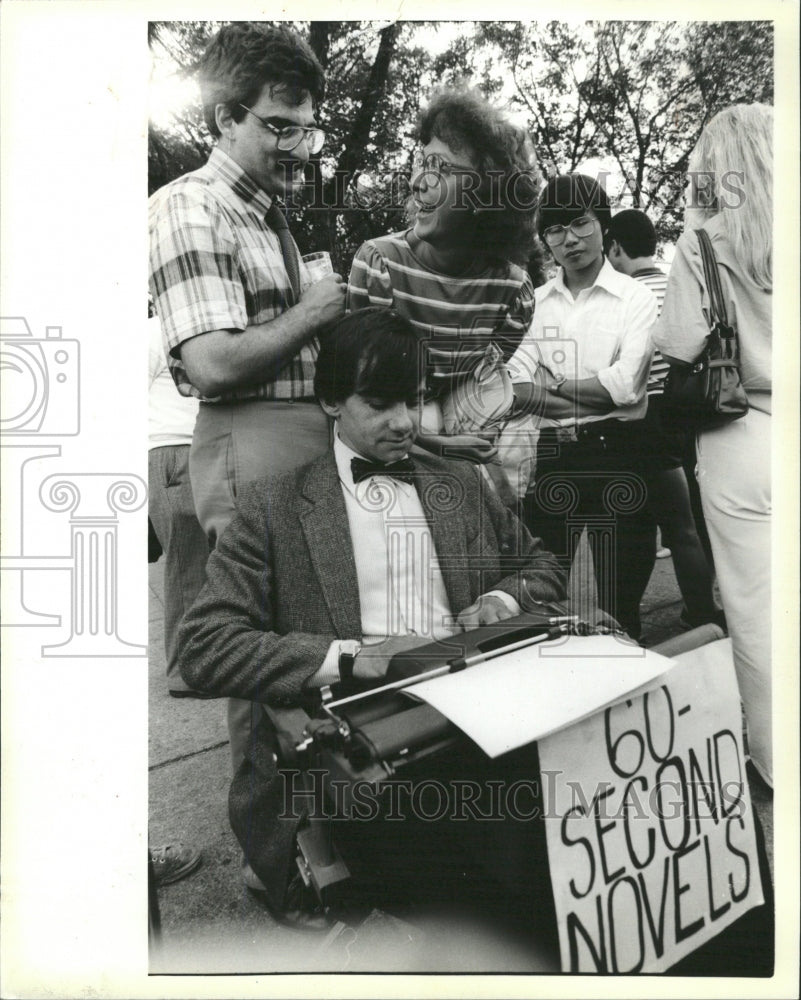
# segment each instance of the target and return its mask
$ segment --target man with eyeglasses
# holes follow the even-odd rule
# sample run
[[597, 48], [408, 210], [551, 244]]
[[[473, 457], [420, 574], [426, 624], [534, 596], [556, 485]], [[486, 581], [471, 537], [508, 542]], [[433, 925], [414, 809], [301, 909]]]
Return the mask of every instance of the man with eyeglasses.
[[[309, 44], [288, 27], [239, 21], [226, 25], [212, 38], [200, 62], [199, 75], [205, 122], [217, 142], [204, 166], [173, 181], [152, 195], [150, 206], [150, 286], [162, 327], [171, 373], [180, 393], [201, 400], [190, 453], [190, 474], [197, 516], [213, 547], [233, 515], [236, 498], [244, 483], [306, 463], [327, 449], [329, 436], [328, 420], [315, 401], [313, 383], [318, 346], [317, 335], [344, 312], [345, 285], [336, 273], [311, 284], [278, 202], [303, 183], [306, 163], [322, 146], [325, 134], [316, 126], [315, 113], [324, 91], [324, 73]], [[241, 760], [251, 725], [251, 704], [230, 702], [229, 729], [234, 767]]]
[[604, 256], [604, 234], [612, 220], [608, 197], [597, 181], [578, 173], [551, 178], [539, 198], [537, 230], [559, 267], [555, 277], [536, 290], [534, 321], [510, 364], [518, 410], [540, 414], [535, 484], [526, 501], [526, 524], [535, 524], [548, 549], [570, 557], [585, 524], [591, 532], [600, 605], [615, 617], [634, 639], [641, 634], [639, 605], [655, 562], [656, 526], [645, 508], [646, 490], [637, 458], [635, 423], [646, 415], [646, 384], [653, 351], [650, 332], [657, 316], [657, 300], [643, 284], [615, 270]]

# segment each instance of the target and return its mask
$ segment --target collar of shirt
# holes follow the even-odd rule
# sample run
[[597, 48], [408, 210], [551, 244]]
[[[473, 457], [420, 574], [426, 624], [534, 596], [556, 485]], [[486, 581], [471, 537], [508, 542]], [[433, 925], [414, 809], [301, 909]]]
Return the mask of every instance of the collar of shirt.
[[[606, 258], [592, 286], [584, 290], [589, 295], [599, 289], [619, 298], [624, 297], [626, 283], [632, 279], [614, 269]], [[578, 295], [575, 300], [564, 282], [564, 269], [560, 267], [556, 276], [540, 288], [535, 291], [536, 299], [541, 300], [552, 294], [558, 294], [572, 301], [577, 301]]]
[[227, 186], [246, 204], [253, 207], [254, 211], [263, 216], [270, 209], [273, 199], [257, 186], [248, 174], [226, 153], [218, 145], [213, 148], [208, 160], [208, 166], [215, 174], [218, 179]]
[[631, 274], [630, 277], [635, 278], [639, 278], [645, 276], [650, 276], [654, 275], [665, 276], [665, 273], [657, 267], [653, 266], [651, 267], [646, 267], [639, 269]]
[[[357, 486], [364, 488], [369, 484], [370, 480], [364, 480], [358, 484], [354, 484], [351, 466], [351, 459], [358, 458], [368, 461], [365, 456], [358, 453], [345, 444], [340, 437], [337, 428], [335, 432], [333, 451], [340, 481], [343, 487], [353, 496], [357, 497]], [[414, 491], [413, 484], [397, 480], [392, 480], [406, 496], [410, 496]]]

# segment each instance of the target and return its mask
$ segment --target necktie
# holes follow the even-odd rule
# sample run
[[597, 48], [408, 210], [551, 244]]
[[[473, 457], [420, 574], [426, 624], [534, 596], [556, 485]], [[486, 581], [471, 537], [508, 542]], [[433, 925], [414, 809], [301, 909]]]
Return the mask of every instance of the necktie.
[[413, 483], [415, 468], [413, 461], [408, 458], [389, 464], [383, 464], [369, 461], [359, 458], [352, 458], [351, 467], [354, 483], [358, 483], [375, 475], [389, 476], [402, 482]]
[[265, 216], [265, 223], [275, 232], [278, 237], [285, 266], [296, 303], [300, 297], [300, 287], [299, 266], [296, 248], [291, 236], [285, 216], [278, 204], [274, 200]]

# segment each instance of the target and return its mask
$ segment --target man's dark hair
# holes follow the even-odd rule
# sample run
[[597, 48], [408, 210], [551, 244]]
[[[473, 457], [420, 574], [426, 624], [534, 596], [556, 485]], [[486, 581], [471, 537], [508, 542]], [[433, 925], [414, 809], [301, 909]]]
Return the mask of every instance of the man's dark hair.
[[635, 209], [627, 209], [612, 216], [606, 235], [605, 247], [607, 251], [615, 239], [629, 258], [652, 257], [656, 250], [657, 241], [656, 232], [653, 224], [649, 218], [643, 211]]
[[246, 113], [239, 105], [253, 106], [267, 83], [290, 103], [300, 104], [308, 94], [316, 106], [321, 102], [324, 91], [324, 72], [312, 49], [304, 39], [289, 27], [258, 22], [233, 22], [222, 27], [210, 41], [200, 61], [199, 77], [204, 119], [211, 134], [216, 137], [220, 135], [215, 116], [216, 104], [226, 104], [235, 121], [240, 121]]
[[330, 404], [341, 402], [356, 393], [366, 397], [394, 402], [418, 397], [422, 378], [422, 344], [409, 321], [392, 310], [378, 307], [369, 307], [346, 315], [321, 337], [321, 344], [315, 370], [314, 389], [318, 399]]
[[461, 87], [443, 89], [437, 93], [421, 114], [416, 127], [416, 139], [424, 146], [436, 137], [457, 152], [464, 151], [475, 156], [481, 181], [474, 195], [478, 209], [475, 244], [477, 253], [494, 262], [504, 263], [510, 261], [525, 267], [533, 247], [536, 200], [541, 180], [531, 140], [526, 131], [509, 122], [500, 111], [485, 100], [477, 91]]
[[609, 200], [603, 187], [597, 180], [579, 173], [571, 173], [556, 176], [548, 180], [540, 196], [537, 217], [537, 230], [540, 238], [548, 227], [559, 225], [566, 225], [592, 210], [600, 222], [602, 231], [606, 232], [611, 220], [611, 212]]

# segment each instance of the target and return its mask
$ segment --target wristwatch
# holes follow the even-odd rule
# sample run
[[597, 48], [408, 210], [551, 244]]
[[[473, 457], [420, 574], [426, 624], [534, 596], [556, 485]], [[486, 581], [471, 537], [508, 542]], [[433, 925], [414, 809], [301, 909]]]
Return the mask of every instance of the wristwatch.
[[341, 681], [350, 682], [353, 678], [354, 667], [356, 657], [361, 649], [361, 644], [356, 640], [341, 640], [340, 647], [338, 664], [340, 679]]
[[562, 386], [567, 380], [565, 374], [559, 374], [555, 376], [554, 381], [551, 387], [552, 391], [557, 395], [562, 396], [560, 391]]

